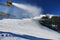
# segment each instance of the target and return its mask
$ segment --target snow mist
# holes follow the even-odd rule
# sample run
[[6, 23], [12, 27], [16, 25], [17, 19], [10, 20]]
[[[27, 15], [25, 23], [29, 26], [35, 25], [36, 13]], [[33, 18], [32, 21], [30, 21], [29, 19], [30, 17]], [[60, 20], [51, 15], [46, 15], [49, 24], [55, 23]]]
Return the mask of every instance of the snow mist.
[[40, 16], [40, 15], [42, 12], [42, 8], [39, 8], [35, 6], [25, 4], [13, 3], [12, 4], [18, 8], [22, 9], [29, 13], [29, 16], [30, 14], [32, 18], [33, 17]]

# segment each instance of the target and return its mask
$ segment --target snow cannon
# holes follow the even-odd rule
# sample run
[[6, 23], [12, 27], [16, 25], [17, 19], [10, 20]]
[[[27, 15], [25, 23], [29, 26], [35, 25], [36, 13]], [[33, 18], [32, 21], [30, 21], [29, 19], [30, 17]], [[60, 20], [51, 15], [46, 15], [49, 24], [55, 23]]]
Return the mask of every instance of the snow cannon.
[[7, 1], [6, 4], [6, 6], [11, 6], [12, 5], [12, 1]]

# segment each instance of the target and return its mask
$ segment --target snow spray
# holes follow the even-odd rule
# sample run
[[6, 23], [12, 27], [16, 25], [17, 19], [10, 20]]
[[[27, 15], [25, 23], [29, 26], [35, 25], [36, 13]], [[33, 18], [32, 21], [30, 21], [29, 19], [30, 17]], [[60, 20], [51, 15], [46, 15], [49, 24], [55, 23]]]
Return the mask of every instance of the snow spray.
[[35, 6], [25, 4], [13, 3], [11, 4], [15, 6], [16, 6], [16, 7], [27, 11], [25, 12], [28, 12], [30, 16], [31, 15], [33, 17], [37, 16], [41, 16], [40, 15], [42, 12], [42, 8], [39, 8]]

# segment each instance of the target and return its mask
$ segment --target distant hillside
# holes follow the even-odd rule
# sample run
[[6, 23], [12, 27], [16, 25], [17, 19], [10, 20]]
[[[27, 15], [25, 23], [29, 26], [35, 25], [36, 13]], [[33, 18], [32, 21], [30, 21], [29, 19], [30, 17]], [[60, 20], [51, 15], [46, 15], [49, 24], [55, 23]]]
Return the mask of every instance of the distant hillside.
[[55, 25], [56, 29], [60, 29], [60, 16], [53, 16], [51, 19], [53, 25]]
[[60, 30], [60, 16], [53, 16], [50, 18], [47, 16], [43, 17], [42, 17], [40, 21], [41, 24], [48, 27], [50, 26], [51, 29], [51, 26], [53, 30], [54, 29]]
[[15, 18], [16, 16], [6, 13], [2, 12], [0, 12], [0, 19], [7, 18]]

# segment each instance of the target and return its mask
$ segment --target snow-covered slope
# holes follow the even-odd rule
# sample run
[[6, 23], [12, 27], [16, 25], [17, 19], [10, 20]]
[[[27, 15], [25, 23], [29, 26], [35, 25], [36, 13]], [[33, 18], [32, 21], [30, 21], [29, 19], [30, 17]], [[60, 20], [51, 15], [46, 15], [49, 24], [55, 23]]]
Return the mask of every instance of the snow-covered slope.
[[16, 34], [25, 35], [29, 35], [34, 36], [39, 38], [43, 38], [55, 40], [59, 40], [60, 36], [60, 34], [48, 28], [43, 26], [40, 24], [39, 24], [37, 19], [2, 19], [4, 20], [0, 20], [0, 31], [9, 32], [11, 32]]
[[25, 39], [17, 37], [3, 37], [5, 38], [1, 38], [1, 40], [28, 40], [26, 39]]

